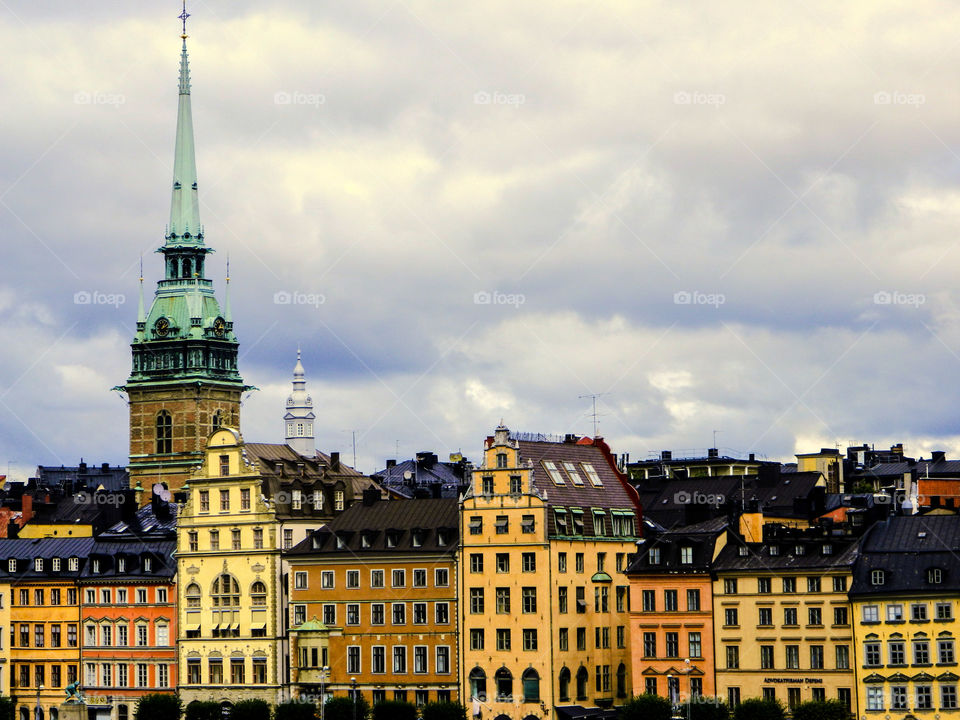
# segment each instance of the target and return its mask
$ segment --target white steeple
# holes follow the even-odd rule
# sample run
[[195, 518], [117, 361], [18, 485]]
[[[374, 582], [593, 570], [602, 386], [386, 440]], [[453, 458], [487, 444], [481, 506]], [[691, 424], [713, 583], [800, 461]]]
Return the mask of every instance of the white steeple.
[[304, 369], [301, 360], [301, 352], [298, 346], [297, 355], [297, 360], [294, 370], [293, 389], [287, 399], [284, 420], [286, 443], [299, 454], [306, 457], [314, 457], [316, 453], [314, 430], [314, 422], [315, 418], [312, 399], [307, 392]]

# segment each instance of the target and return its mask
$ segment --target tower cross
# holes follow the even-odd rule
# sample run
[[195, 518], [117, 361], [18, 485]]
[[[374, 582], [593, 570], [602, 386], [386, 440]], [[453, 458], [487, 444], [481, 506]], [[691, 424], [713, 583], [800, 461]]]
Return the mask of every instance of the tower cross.
[[188, 37], [186, 31], [186, 22], [190, 15], [186, 9], [186, 0], [183, 0], [182, 13], [178, 17], [182, 22], [182, 39], [186, 39]]

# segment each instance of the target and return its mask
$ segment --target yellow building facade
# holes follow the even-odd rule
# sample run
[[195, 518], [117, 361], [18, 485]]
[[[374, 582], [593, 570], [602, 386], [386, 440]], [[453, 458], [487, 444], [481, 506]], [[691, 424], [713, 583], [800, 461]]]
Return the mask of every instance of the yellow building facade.
[[561, 443], [514, 439], [503, 425], [487, 441], [483, 461], [461, 503], [459, 581], [461, 679], [464, 701], [485, 716], [523, 719], [549, 717], [558, 706], [608, 707], [623, 702], [630, 694], [630, 671], [628, 582], [624, 573], [627, 555], [636, 549], [635, 506], [602, 441], [567, 439]]

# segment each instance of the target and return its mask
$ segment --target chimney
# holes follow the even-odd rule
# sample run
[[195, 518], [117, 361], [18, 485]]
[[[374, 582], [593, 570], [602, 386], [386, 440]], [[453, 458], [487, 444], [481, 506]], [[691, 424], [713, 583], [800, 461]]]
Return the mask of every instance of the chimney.
[[394, 468], [396, 465], [396, 459], [387, 459], [386, 462], [386, 468], [389, 469]]
[[749, 510], [741, 513], [739, 520], [739, 532], [745, 542], [752, 543], [759, 543], [763, 541], [763, 514], [757, 507], [755, 503]]
[[24, 494], [21, 499], [21, 526], [31, 520], [33, 516], [33, 497], [28, 494]]
[[661, 450], [661, 458], [659, 458], [663, 461], [668, 461], [672, 460], [672, 451], [667, 450], [663, 450], [662, 452]]
[[752, 461], [751, 462], [755, 461], [755, 453], [749, 453], [748, 457], [748, 461]]
[[380, 491], [376, 488], [371, 487], [364, 490], [362, 496], [362, 501], [364, 506], [371, 506], [380, 500]]
[[937, 463], [941, 462], [945, 460], [945, 451], [933, 451], [931, 455], [931, 459], [933, 463]]
[[104, 462], [101, 466], [101, 472], [105, 474], [109, 472], [110, 467], [108, 462]]
[[717, 448], [709, 448], [708, 451], [708, 458], [713, 459], [715, 459], [719, 457], [718, 450]]
[[81, 459], [78, 469], [78, 474], [86, 474], [87, 470], [87, 464]]
[[579, 437], [575, 434], [569, 433], [564, 436], [564, 443], [569, 444], [577, 444]]
[[330, 452], [330, 469], [335, 472], [338, 472], [340, 469], [340, 452]]

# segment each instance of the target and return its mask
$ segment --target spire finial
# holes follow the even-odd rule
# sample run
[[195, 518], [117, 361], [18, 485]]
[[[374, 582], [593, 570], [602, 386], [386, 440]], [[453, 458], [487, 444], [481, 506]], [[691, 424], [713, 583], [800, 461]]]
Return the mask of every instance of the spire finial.
[[186, 32], [186, 22], [190, 15], [186, 9], [186, 0], [183, 0], [182, 13], [178, 17], [182, 22], [182, 31], [181, 38], [185, 40], [188, 36]]

